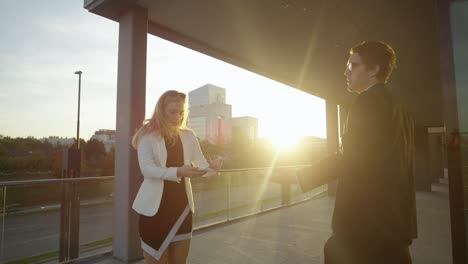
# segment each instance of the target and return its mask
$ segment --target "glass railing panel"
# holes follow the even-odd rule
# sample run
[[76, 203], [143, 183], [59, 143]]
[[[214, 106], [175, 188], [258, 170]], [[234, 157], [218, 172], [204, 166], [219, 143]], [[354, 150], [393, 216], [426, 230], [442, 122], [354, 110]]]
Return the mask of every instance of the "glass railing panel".
[[260, 190], [263, 185], [264, 177], [257, 174], [257, 171], [240, 171], [240, 172], [231, 174], [230, 179], [229, 198], [230, 196], [229, 205], [229, 213], [230, 219], [234, 219], [245, 216], [253, 214], [261, 211], [261, 195]]
[[114, 181], [110, 180], [100, 180], [98, 181], [86, 181], [75, 183], [79, 186], [80, 206], [80, 221], [79, 230], [80, 258], [99, 253], [105, 252], [110, 250], [110, 246], [112, 242], [113, 222], [113, 195]]
[[261, 210], [263, 211], [279, 207], [282, 205], [282, 188], [280, 184], [269, 181], [269, 174], [271, 170], [265, 169], [266, 170], [257, 171], [258, 176], [262, 178], [262, 182], [259, 190], [258, 190], [261, 195]]
[[56, 258], [58, 255], [60, 235], [60, 222], [61, 216], [60, 207], [62, 188], [62, 183], [52, 183], [48, 184], [25, 185], [13, 186], [4, 186], [0, 188], [2, 193], [0, 220], [1, 220], [0, 231], [0, 263], [5, 263], [17, 260], [22, 260], [22, 263], [32, 263], [39, 262]]
[[310, 199], [316, 197], [320, 197], [323, 195], [327, 195], [328, 188], [327, 184], [320, 186], [307, 192], [303, 192], [298, 184], [293, 184], [290, 186], [291, 198], [291, 203], [301, 202], [302, 201]]
[[[113, 177], [106, 179], [89, 179], [85, 181], [79, 181], [59, 183], [55, 182], [43, 183], [33, 182], [20, 185], [5, 185], [1, 191], [1, 213], [1, 263], [17, 260], [31, 262], [58, 261], [60, 245], [60, 229], [63, 210], [61, 206], [63, 194], [70, 191], [71, 186], [75, 186], [78, 191], [80, 205], [78, 222], [79, 238], [79, 258], [109, 251], [111, 243], [113, 224]], [[297, 185], [289, 186], [289, 195], [284, 195], [284, 186], [275, 182], [271, 182], [268, 175], [271, 169], [253, 169], [224, 171], [213, 177], [192, 179], [192, 184], [196, 210], [193, 219], [194, 229], [239, 218], [300, 201], [316, 196], [326, 191], [326, 185], [303, 194]], [[292, 171], [297, 168], [285, 168]]]
[[197, 178], [191, 180], [195, 206], [195, 213], [193, 216], [193, 227], [195, 228], [210, 225], [228, 220], [228, 211], [229, 191], [228, 193], [229, 178], [232, 172], [224, 172], [211, 177], [203, 178]]

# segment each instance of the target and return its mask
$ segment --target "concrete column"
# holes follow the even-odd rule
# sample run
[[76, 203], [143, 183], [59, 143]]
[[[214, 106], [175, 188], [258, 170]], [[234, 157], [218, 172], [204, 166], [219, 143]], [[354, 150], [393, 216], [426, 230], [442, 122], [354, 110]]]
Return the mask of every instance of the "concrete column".
[[431, 179], [433, 183], [439, 183], [441, 178], [443, 178], [444, 174], [444, 156], [443, 158], [444, 153], [443, 149], [442, 138], [445, 134], [445, 130], [444, 127], [432, 127], [428, 129], [428, 137], [429, 159], [430, 173]]
[[[339, 151], [339, 130], [338, 121], [339, 123], [337, 104], [326, 100], [326, 111], [327, 143], [328, 153], [334, 153]], [[328, 195], [335, 195], [337, 184], [337, 180], [328, 184]]]
[[134, 7], [123, 13], [120, 19], [119, 34], [117, 97], [116, 140], [115, 175], [114, 197], [113, 248], [113, 257], [125, 263], [142, 258], [141, 244], [138, 231], [138, 215], [132, 210], [131, 206], [142, 179], [138, 165], [136, 152], [131, 146], [131, 139], [136, 129], [141, 125], [145, 115], [146, 77], [147, 35], [147, 10], [140, 7]]
[[431, 191], [431, 185], [432, 181], [430, 173], [430, 166], [429, 164], [430, 160], [429, 151], [428, 136], [428, 132], [427, 127], [423, 126], [417, 126], [415, 129], [415, 159], [414, 163], [415, 181], [415, 189], [418, 191]]
[[448, 170], [449, 185], [450, 217], [451, 222], [452, 248], [453, 263], [467, 263], [468, 246], [466, 229], [467, 221], [465, 205], [466, 201], [466, 196], [464, 186], [464, 177], [462, 172], [461, 163], [460, 147], [457, 143], [459, 136], [457, 132], [459, 128], [458, 118], [457, 93], [455, 78], [454, 58], [451, 28], [450, 6], [453, 1], [447, 0], [437, 0], [437, 30], [439, 33], [440, 61], [442, 98], [444, 105], [444, 123], [446, 131], [446, 152], [447, 158], [446, 163]]

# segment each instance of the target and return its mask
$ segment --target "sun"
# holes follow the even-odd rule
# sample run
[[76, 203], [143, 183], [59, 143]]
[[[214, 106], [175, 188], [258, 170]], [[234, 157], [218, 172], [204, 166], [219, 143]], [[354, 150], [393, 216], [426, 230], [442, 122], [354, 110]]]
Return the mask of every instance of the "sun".
[[268, 136], [271, 139], [273, 144], [279, 149], [284, 150], [290, 150], [296, 148], [298, 143], [301, 136], [299, 133], [291, 133], [291, 131], [285, 132], [287, 131], [283, 131], [286, 133], [275, 133]]
[[275, 138], [277, 139], [273, 139], [273, 142], [276, 147], [283, 150], [287, 150], [294, 149], [297, 145], [298, 139], [296, 138]]

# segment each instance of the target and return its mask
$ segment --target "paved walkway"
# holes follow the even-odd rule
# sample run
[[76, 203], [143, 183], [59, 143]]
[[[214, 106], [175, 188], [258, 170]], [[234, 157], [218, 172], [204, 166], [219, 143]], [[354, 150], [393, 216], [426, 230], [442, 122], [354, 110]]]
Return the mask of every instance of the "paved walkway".
[[[333, 197], [323, 197], [240, 221], [197, 232], [193, 237], [189, 263], [194, 264], [229, 264], [233, 263], [252, 264], [268, 263], [279, 264], [286, 263], [290, 264], [301, 263], [323, 263], [322, 247], [331, 233], [330, 224], [334, 201]], [[451, 263], [451, 246], [448, 195], [447, 184], [434, 184], [432, 193], [417, 193], [417, 200], [419, 237], [410, 248], [414, 264], [444, 264]], [[109, 264], [118, 262], [109, 257], [104, 257], [87, 263]], [[144, 262], [139, 260], [138, 264]]]

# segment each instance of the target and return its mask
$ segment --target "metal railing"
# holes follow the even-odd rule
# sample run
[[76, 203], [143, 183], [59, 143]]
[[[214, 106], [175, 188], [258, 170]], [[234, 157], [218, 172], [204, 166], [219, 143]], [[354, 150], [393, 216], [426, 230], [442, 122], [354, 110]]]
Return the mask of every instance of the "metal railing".
[[[56, 224], [63, 216], [63, 207], [67, 206], [67, 202], [61, 199], [61, 195], [69, 184], [89, 189], [90, 186], [98, 190], [107, 190], [95, 197], [91, 196], [81, 198], [82, 219], [76, 224], [84, 226], [79, 230], [88, 235], [87, 241], [80, 241], [80, 259], [84, 250], [93, 255], [93, 249], [110, 244], [112, 235], [109, 221], [112, 216], [112, 189], [110, 185], [115, 176], [98, 177], [55, 179], [49, 179], [0, 182], [2, 198], [1, 209], [1, 252], [0, 263], [21, 259], [25, 263], [41, 262], [48, 259], [57, 260], [61, 250], [67, 250], [66, 245], [57, 247], [57, 238], [63, 230], [59, 231]], [[193, 219], [195, 230], [253, 215], [309, 199], [327, 190], [325, 186], [303, 195], [297, 186], [293, 191], [289, 185], [272, 184], [268, 179], [273, 167], [251, 168], [221, 170], [216, 177], [192, 179], [195, 203], [197, 209]], [[23, 198], [33, 205], [21, 207], [21, 203], [14, 200], [26, 196], [38, 198]], [[275, 167], [293, 171], [311, 165], [291, 166]], [[104, 229], [109, 233], [97, 238], [91, 237]], [[19, 251], [16, 255], [10, 252], [5, 255], [5, 248]], [[44, 225], [48, 231], [42, 235], [40, 225]], [[29, 252], [32, 248], [41, 248], [36, 252]], [[85, 194], [84, 190], [80, 190], [79, 194]], [[40, 202], [41, 198], [50, 202]], [[104, 212], [105, 216], [98, 216]], [[39, 235], [34, 237], [31, 233]], [[48, 240], [42, 238], [47, 236]], [[9, 202], [9, 192], [11, 196]]]

